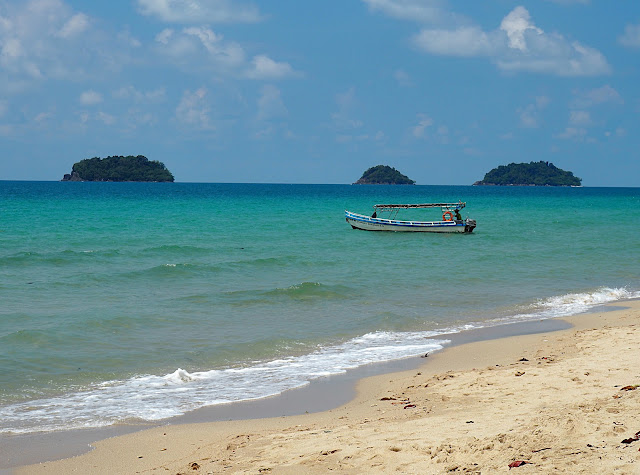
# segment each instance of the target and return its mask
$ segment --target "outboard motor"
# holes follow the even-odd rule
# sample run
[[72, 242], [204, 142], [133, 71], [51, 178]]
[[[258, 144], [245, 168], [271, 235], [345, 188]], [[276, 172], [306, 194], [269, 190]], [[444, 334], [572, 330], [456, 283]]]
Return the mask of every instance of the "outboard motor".
[[476, 220], [468, 218], [467, 218], [465, 222], [465, 228], [464, 232], [466, 233], [470, 233], [475, 229], [476, 225]]

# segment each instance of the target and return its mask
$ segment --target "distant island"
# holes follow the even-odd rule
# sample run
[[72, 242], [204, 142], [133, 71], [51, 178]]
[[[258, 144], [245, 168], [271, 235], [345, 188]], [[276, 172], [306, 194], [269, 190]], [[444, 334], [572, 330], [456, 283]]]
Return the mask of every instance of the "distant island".
[[486, 173], [483, 180], [475, 182], [474, 185], [531, 186], [581, 186], [581, 179], [574, 176], [572, 172], [563, 170], [555, 166], [551, 162], [540, 161], [536, 162], [503, 165], [499, 166]]
[[149, 161], [145, 156], [139, 155], [137, 156], [110, 156], [103, 159], [98, 157], [82, 160], [74, 164], [70, 174], [65, 174], [62, 181], [100, 181], [123, 182], [174, 182], [174, 177], [164, 164], [158, 161]]
[[405, 185], [414, 185], [415, 181], [410, 179], [395, 169], [395, 168], [384, 165], [379, 165], [370, 168], [364, 172], [361, 178], [353, 184], [382, 184]]

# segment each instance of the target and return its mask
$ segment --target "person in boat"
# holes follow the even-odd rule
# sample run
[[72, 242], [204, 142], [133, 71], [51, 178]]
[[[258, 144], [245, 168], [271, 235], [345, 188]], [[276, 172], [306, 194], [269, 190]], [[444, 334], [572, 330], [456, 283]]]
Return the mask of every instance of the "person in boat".
[[375, 209], [371, 217], [374, 218], [378, 217], [377, 216], [377, 211], [376, 213]]
[[459, 209], [455, 209], [455, 212], [454, 210], [456, 220], [461, 221], [462, 221], [462, 218], [460, 214]]

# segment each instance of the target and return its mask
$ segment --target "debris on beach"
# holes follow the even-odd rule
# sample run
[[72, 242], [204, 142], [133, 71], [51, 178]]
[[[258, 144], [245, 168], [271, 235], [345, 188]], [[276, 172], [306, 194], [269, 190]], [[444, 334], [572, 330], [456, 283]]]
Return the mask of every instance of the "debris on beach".
[[527, 461], [520, 460], [512, 462], [509, 465], [509, 469], [522, 466], [522, 465], [527, 464], [531, 464], [531, 462]]
[[640, 385], [636, 385], [638, 384], [634, 385], [629, 385], [621, 388], [620, 390], [625, 391], [629, 391], [637, 389]]
[[635, 441], [640, 440], [640, 431], [637, 431], [633, 437], [622, 440], [622, 443], [627, 444], [629, 444]]

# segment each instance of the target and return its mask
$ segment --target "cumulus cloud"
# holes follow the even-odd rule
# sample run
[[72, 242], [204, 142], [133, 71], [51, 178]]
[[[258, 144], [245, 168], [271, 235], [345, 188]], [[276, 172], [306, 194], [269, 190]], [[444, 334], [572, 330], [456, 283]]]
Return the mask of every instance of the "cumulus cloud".
[[124, 86], [112, 92], [112, 97], [119, 99], [124, 99], [131, 100], [137, 103], [151, 103], [162, 102], [166, 96], [166, 91], [163, 87], [147, 91], [141, 91], [132, 86]]
[[258, 55], [253, 58], [250, 68], [246, 75], [252, 79], [277, 79], [296, 76], [298, 75], [288, 63], [282, 62], [277, 62], [265, 55]]
[[618, 38], [619, 43], [625, 46], [633, 48], [640, 48], [640, 24], [630, 24], [625, 27], [624, 34]]
[[116, 122], [116, 118], [114, 116], [101, 111], [96, 114], [96, 119], [102, 122], [106, 125], [112, 125]]
[[158, 54], [191, 73], [204, 71], [211, 72], [224, 76], [237, 77], [259, 80], [272, 80], [301, 76], [291, 65], [285, 62], [279, 62], [264, 54], [256, 55], [249, 61], [244, 48], [238, 43], [226, 40], [223, 35], [217, 33], [208, 27], [199, 26], [180, 29], [167, 28], [158, 33], [155, 37], [155, 46]]
[[520, 5], [505, 16], [496, 30], [486, 31], [476, 25], [465, 25], [454, 28], [424, 28], [413, 37], [413, 43], [418, 49], [431, 54], [466, 57], [486, 57], [497, 65], [502, 71], [517, 72], [523, 71], [562, 76], [591, 76], [611, 73], [611, 69], [604, 56], [595, 49], [567, 39], [559, 33], [547, 33], [535, 25], [528, 10]]
[[573, 140], [581, 142], [585, 140], [587, 136], [587, 130], [583, 128], [577, 127], [567, 127], [564, 131], [554, 136], [555, 138], [569, 140]]
[[210, 108], [207, 102], [206, 98], [208, 91], [203, 87], [193, 92], [186, 90], [183, 94], [181, 100], [176, 109], [176, 118], [180, 123], [203, 130], [212, 130], [215, 128], [212, 124], [209, 116], [210, 112]]
[[413, 126], [411, 129], [413, 136], [417, 138], [424, 138], [426, 135], [426, 130], [434, 124], [434, 120], [424, 114], [418, 114], [418, 121], [417, 125]]
[[413, 42], [419, 49], [432, 54], [451, 56], [469, 57], [478, 56], [491, 56], [495, 50], [496, 46], [495, 42], [490, 36], [477, 27], [461, 27], [454, 30], [438, 29], [424, 29], [413, 38]]
[[580, 126], [584, 127], [592, 125], [591, 115], [588, 111], [578, 110], [570, 111], [569, 124], [572, 126]]
[[22, 2], [2, 2], [0, 10], [0, 67], [4, 74], [2, 88], [6, 91], [25, 91], [41, 82], [49, 79], [64, 80], [83, 80], [99, 73], [104, 74], [105, 70], [119, 68], [126, 62], [125, 49], [121, 47], [115, 35], [104, 34], [92, 25], [92, 19], [87, 15], [74, 9], [62, 0], [29, 0]]
[[221, 23], [253, 23], [261, 21], [262, 17], [257, 7], [253, 4], [227, 0], [137, 0], [138, 9], [144, 16], [151, 16], [168, 23], [196, 24]]
[[540, 96], [536, 98], [534, 102], [524, 107], [518, 109], [517, 111], [519, 115], [521, 126], [527, 128], [536, 128], [540, 126], [540, 112], [546, 108], [550, 101], [548, 97], [544, 96]]
[[102, 102], [103, 98], [101, 94], [97, 92], [92, 90], [87, 90], [89, 91], [82, 92], [80, 96], [80, 100], [81, 104], [90, 106], [95, 105]]
[[82, 13], [77, 13], [70, 18], [62, 27], [58, 33], [60, 37], [64, 38], [68, 38], [79, 34], [86, 30], [89, 26], [89, 17]]
[[608, 84], [601, 87], [585, 91], [574, 91], [576, 97], [572, 104], [572, 108], [586, 108], [608, 103], [613, 104], [622, 104], [624, 101], [618, 92]]
[[395, 18], [406, 20], [417, 21], [427, 23], [440, 23], [449, 15], [444, 8], [445, 4], [442, 0], [363, 0], [368, 6], [371, 11], [378, 11]]
[[191, 70], [213, 69], [219, 72], [231, 73], [240, 69], [246, 64], [244, 48], [234, 42], [225, 41], [224, 37], [205, 27], [190, 27], [177, 31], [170, 29], [165, 29], [155, 36], [155, 40], [159, 53], [175, 63]]
[[407, 73], [403, 70], [396, 70], [393, 75], [395, 79], [399, 85], [404, 87], [408, 87], [413, 85], [413, 82], [409, 74]]

